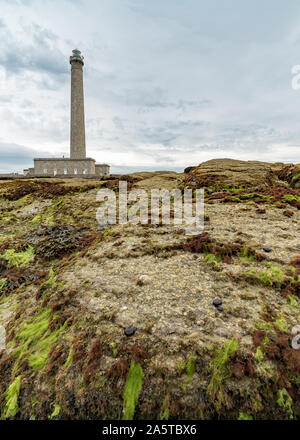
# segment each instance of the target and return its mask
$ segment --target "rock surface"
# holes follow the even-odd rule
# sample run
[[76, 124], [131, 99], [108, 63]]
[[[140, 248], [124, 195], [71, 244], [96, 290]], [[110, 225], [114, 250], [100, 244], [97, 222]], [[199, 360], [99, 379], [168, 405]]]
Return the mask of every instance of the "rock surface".
[[274, 185], [283, 185], [283, 182], [279, 180], [276, 171], [281, 170], [284, 166], [284, 164], [280, 164], [276, 166], [269, 163], [254, 161], [244, 161], [228, 159], [214, 159], [206, 162], [202, 163], [189, 173], [187, 181], [193, 182], [194, 181], [201, 186], [208, 186], [218, 184], [237, 188], [242, 187], [249, 188], [262, 187]]
[[[5, 329], [6, 343], [0, 330], [0, 407], [4, 409], [5, 391], [13, 381], [22, 376], [16, 419], [49, 419], [55, 406], [60, 409], [56, 419], [119, 419], [124, 407], [124, 392], [130, 366], [138, 364], [143, 371], [143, 383], [135, 410], [135, 418], [159, 419], [167, 416], [171, 419], [237, 419], [243, 414], [256, 419], [287, 419], [300, 417], [299, 393], [300, 351], [291, 346], [300, 319], [300, 190], [295, 189], [295, 166], [226, 160], [206, 162], [187, 174], [167, 173], [136, 173], [129, 176], [113, 176], [108, 181], [61, 180], [52, 185], [50, 179], [21, 182], [0, 182], [0, 325]], [[114, 188], [117, 195], [118, 179], [127, 179], [129, 188], [192, 187], [192, 179], [205, 185], [205, 232], [197, 237], [186, 237], [184, 225], [114, 225], [99, 232], [95, 214], [99, 205], [96, 199], [97, 191], [104, 187]], [[222, 299], [222, 312], [213, 306], [214, 299]], [[286, 396], [289, 406], [279, 405], [281, 395]], [[125, 328], [138, 329], [126, 337]], [[285, 210], [291, 211], [294, 215], [284, 216]], [[40, 203], [41, 193], [47, 203]], [[269, 246], [273, 252], [263, 252]]]

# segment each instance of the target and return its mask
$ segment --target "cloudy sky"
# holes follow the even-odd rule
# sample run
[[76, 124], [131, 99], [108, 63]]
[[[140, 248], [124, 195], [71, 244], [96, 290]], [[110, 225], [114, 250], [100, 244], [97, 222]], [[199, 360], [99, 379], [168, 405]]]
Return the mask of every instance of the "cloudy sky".
[[0, 38], [1, 44], [0, 67], [0, 172], [21, 171], [32, 164], [32, 157], [47, 157], [69, 155], [70, 70], [69, 54], [77, 46], [85, 57], [84, 76], [87, 149], [89, 156], [111, 165], [112, 172], [165, 169], [182, 171], [184, 167], [214, 158], [231, 158], [269, 161], [300, 162], [300, 91], [292, 88], [292, 67], [300, 64], [300, 0], [294, 0], [31, 0], [0, 0]]

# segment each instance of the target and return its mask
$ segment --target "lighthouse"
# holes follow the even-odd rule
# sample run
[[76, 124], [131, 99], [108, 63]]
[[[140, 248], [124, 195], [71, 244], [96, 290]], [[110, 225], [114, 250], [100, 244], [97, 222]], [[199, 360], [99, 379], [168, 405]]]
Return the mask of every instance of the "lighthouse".
[[78, 49], [74, 49], [70, 57], [71, 71], [71, 108], [70, 131], [70, 159], [85, 159], [86, 157], [85, 125], [84, 106], [83, 74], [84, 58]]
[[42, 177], [48, 177], [71, 178], [75, 177], [90, 178], [103, 178], [109, 175], [110, 171], [109, 165], [96, 163], [95, 159], [86, 157], [85, 123], [84, 106], [83, 72], [84, 59], [79, 49], [74, 49], [69, 59], [71, 66], [71, 96], [70, 129], [70, 158], [63, 157], [34, 158], [34, 168], [30, 168], [24, 171], [28, 176], [32, 175]]

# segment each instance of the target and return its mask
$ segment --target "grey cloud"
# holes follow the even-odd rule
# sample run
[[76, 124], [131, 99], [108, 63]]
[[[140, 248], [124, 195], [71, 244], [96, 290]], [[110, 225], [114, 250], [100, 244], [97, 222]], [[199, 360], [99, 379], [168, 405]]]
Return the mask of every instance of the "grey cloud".
[[7, 3], [16, 5], [20, 5], [29, 6], [33, 4], [34, 0], [1, 0], [5, 2], [3, 3]]
[[122, 130], [124, 129], [124, 127], [122, 119], [116, 116], [116, 117], [113, 118], [113, 122], [116, 128]]
[[29, 100], [30, 99], [26, 99], [22, 101], [20, 105], [22, 109], [23, 108], [32, 108], [34, 105], [33, 101]]
[[176, 101], [170, 100], [168, 98], [168, 91], [158, 87], [147, 90], [143, 88], [136, 87], [135, 89], [128, 89], [123, 92], [123, 94], [118, 97], [120, 101], [127, 105], [132, 106], [137, 106], [140, 112], [146, 112], [153, 109], [160, 109], [175, 108], [184, 111], [190, 108], [201, 108], [206, 107], [212, 103], [210, 99], [200, 99], [190, 100], [180, 99]]
[[168, 105], [166, 101], [166, 91], [158, 87], [147, 90], [143, 88], [136, 87], [133, 89], [128, 89], [124, 91], [120, 96], [120, 100], [124, 102], [127, 105], [141, 106], [152, 107], [164, 107]]
[[[168, 167], [164, 168], [160, 166], [155, 165], [153, 166], [137, 166], [139, 165], [134, 166], [130, 166], [112, 165], [111, 168], [111, 173], [114, 174], [130, 174], [136, 172], [141, 172], [146, 171], [150, 172], [155, 171], [165, 171], [170, 169]], [[176, 172], [182, 172], [182, 168], [178, 167], [172, 167], [172, 169]]]
[[14, 143], [10, 143], [0, 142], [0, 173], [15, 172], [22, 172], [24, 168], [33, 167], [33, 158], [46, 157], [62, 157], [62, 153], [55, 151], [38, 151], [32, 148], [22, 145]]
[[65, 59], [66, 58], [53, 43], [57, 40], [57, 36], [52, 32], [35, 24], [23, 31], [30, 35], [31, 43], [21, 42], [14, 38], [12, 33], [2, 30], [2, 36], [3, 47], [0, 59], [0, 65], [3, 66], [8, 74], [18, 74], [24, 72], [32, 72], [45, 73], [57, 81], [67, 81], [68, 66]]
[[0, 142], [1, 161], [2, 160], [8, 160], [17, 163], [21, 163], [22, 160], [27, 159], [32, 159], [33, 155], [35, 154], [33, 150], [27, 147], [20, 145], [12, 143], [6, 143]]
[[291, 22], [296, 22], [300, 7], [298, 0], [290, 0], [289, 5], [285, 7], [282, 0], [256, 0], [241, 3], [240, 0], [228, 0], [225, 2], [218, 0], [205, 0], [167, 1], [153, 0], [150, 2], [141, 2], [138, 0], [131, 0], [129, 3], [132, 11], [139, 16], [139, 19], [147, 18], [160, 23], [166, 22], [172, 30], [172, 23], [177, 23], [177, 32], [188, 31], [192, 33], [211, 38], [213, 40], [232, 41], [242, 43], [250, 41], [274, 41], [274, 39], [282, 38], [289, 29]]
[[177, 121], [166, 121], [166, 125], [168, 129], [175, 130], [179, 130], [179, 131], [183, 128], [196, 128], [200, 127], [202, 128], [207, 127], [211, 125], [211, 123], [207, 121], [197, 120], [181, 120]]
[[12, 101], [13, 97], [14, 96], [10, 94], [8, 95], [0, 95], [0, 102], [3, 103], [7, 103]]
[[186, 141], [186, 145], [185, 148], [188, 148], [189, 143], [188, 139], [192, 137], [197, 137], [203, 136], [203, 130], [211, 125], [208, 121], [194, 120], [189, 120], [183, 121], [165, 121], [163, 124], [155, 126], [148, 124], [144, 126], [139, 126], [137, 134], [141, 141], [162, 144], [169, 147], [173, 147], [179, 137], [184, 137]]
[[33, 158], [40, 155], [34, 150], [22, 145], [11, 143], [0, 142], [0, 172], [4, 173], [12, 171], [22, 172], [23, 168], [29, 167], [33, 166]]
[[30, 110], [30, 106], [25, 109], [15, 112], [8, 110], [3, 110], [0, 114], [1, 119], [11, 126], [15, 126], [22, 130], [25, 134], [29, 130], [34, 133], [36, 139], [39, 139], [39, 142], [47, 141], [51, 138], [51, 141], [59, 143], [63, 141], [67, 141], [69, 133], [69, 128], [68, 124], [69, 120], [67, 116], [61, 117], [55, 117], [48, 119], [45, 117], [45, 113], [40, 110], [35, 110], [37, 109]]
[[[2, 88], [2, 70], [6, 71], [4, 87], [0, 94], [1, 110], [1, 140], [9, 139], [16, 143], [37, 146], [46, 152], [49, 147], [61, 151], [69, 146], [69, 85], [70, 75], [67, 52], [73, 48], [74, 38], [85, 56], [84, 80], [85, 86], [87, 149], [100, 161], [102, 156], [120, 170], [148, 169], [177, 168], [217, 156], [231, 156], [254, 159], [259, 157], [300, 161], [299, 93], [291, 89], [291, 66], [300, 63], [299, 47], [300, 31], [298, 20], [300, 9], [299, 0], [256, 0], [250, 2], [211, 0], [119, 0], [99, 2], [95, 0], [76, 1], [76, 8], [71, 0], [58, 2], [45, 0], [42, 8], [39, 1], [26, 2], [10, 0], [5, 2], [8, 10], [1, 11], [0, 36], [2, 42], [0, 69]], [[2, 165], [7, 159], [1, 149], [0, 158]], [[19, 7], [9, 8], [12, 1]], [[74, 24], [80, 22], [74, 32]], [[15, 83], [19, 88], [17, 97]], [[16, 15], [12, 18], [12, 8]], [[99, 27], [99, 17], [103, 18]]]
[[212, 101], [207, 99], [197, 100], [184, 100], [182, 99], [178, 101], [177, 106], [178, 109], [186, 110], [189, 107], [203, 107], [212, 104]]
[[176, 139], [178, 135], [177, 134], [167, 130], [166, 128], [162, 127], [142, 127], [138, 129], [138, 134], [142, 142], [146, 142], [161, 143], [165, 145], [171, 145], [172, 141]]

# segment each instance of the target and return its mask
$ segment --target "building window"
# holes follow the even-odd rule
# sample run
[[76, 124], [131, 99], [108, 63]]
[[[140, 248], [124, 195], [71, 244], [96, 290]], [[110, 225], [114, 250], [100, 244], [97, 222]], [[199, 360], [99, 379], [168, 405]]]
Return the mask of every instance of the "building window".
[[47, 174], [47, 170], [48, 169], [44, 168], [44, 174]]
[[83, 174], [87, 174], [87, 171], [89, 170], [85, 169], [83, 170]]
[[74, 174], [77, 174], [78, 173], [76, 168], [75, 170], [74, 168]]
[[56, 168], [55, 170], [54, 168], [54, 176], [56, 176], [57, 172]]
[[68, 174], [67, 169], [64, 169], [64, 173], [65, 175]]

